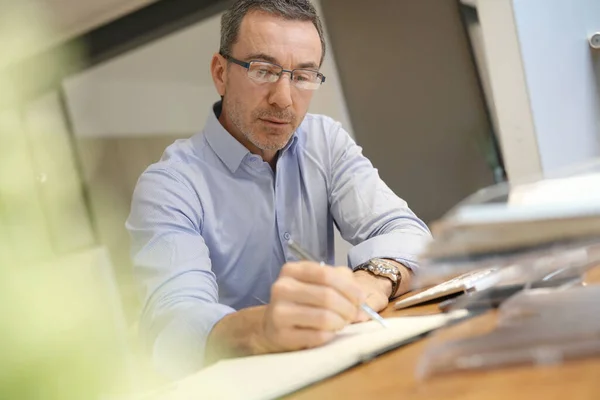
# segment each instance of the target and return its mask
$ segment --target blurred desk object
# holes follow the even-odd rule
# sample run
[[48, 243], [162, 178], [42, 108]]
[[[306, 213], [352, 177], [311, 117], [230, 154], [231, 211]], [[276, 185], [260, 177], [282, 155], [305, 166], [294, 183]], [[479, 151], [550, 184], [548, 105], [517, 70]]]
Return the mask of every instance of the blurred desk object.
[[[316, 385], [307, 388], [287, 398], [295, 400], [340, 398], [413, 399], [518, 399], [530, 399], [534, 398], [549, 399], [600, 399], [600, 381], [597, 376], [600, 369], [600, 357], [565, 362], [560, 365], [539, 367], [525, 366], [521, 367], [501, 368], [487, 371], [451, 374], [433, 377], [428, 380], [420, 382], [415, 379], [416, 368], [420, 358], [432, 340], [428, 338], [400, 348]], [[437, 303], [396, 311], [392, 302], [382, 314], [387, 317], [395, 316], [419, 315], [438, 312]], [[460, 324], [472, 324], [476, 329], [489, 330], [495, 325], [495, 311], [490, 311], [485, 314]], [[600, 284], [600, 265], [587, 273], [584, 280], [588, 284]]]
[[463, 6], [465, 20], [494, 128], [498, 137], [506, 171], [511, 182], [535, 175], [544, 174], [600, 156], [600, 148], [597, 144], [600, 122], [598, 115], [600, 96], [599, 59], [589, 42], [593, 33], [600, 31], [600, 3], [596, 0], [526, 0], [460, 0]]

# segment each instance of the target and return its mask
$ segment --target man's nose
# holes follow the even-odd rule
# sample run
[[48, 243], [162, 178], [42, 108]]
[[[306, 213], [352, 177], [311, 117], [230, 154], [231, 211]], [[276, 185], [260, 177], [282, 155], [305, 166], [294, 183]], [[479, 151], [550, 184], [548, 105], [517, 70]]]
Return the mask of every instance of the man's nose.
[[286, 109], [292, 105], [291, 89], [291, 77], [289, 73], [282, 73], [278, 81], [273, 84], [272, 89], [270, 94], [269, 103], [276, 106], [281, 109]]

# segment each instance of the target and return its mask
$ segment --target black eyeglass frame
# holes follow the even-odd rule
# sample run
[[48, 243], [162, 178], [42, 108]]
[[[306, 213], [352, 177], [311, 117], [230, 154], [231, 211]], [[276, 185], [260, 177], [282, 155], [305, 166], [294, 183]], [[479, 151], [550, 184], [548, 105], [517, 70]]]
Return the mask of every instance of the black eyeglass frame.
[[219, 53], [223, 57], [230, 62], [234, 63], [249, 70], [252, 63], [256, 62], [268, 64], [281, 68], [281, 72], [279, 76], [280, 78], [282, 73], [289, 73], [292, 80], [294, 75], [293, 76], [294, 71], [308, 71], [316, 73], [321, 80], [319, 83], [321, 85], [325, 82], [326, 78], [323, 74], [317, 71], [305, 68], [299, 68], [291, 70], [286, 70], [281, 66], [277, 64], [266, 61], [258, 60], [252, 60], [248, 62], [242, 61], [228, 55], [223, 54]]

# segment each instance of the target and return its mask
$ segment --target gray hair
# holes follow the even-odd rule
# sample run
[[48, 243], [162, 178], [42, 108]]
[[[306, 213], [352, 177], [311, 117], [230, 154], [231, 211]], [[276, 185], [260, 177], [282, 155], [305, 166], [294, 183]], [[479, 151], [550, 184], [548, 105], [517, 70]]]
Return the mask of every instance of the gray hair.
[[221, 35], [220, 48], [219, 52], [223, 55], [230, 55], [231, 49], [237, 40], [241, 24], [244, 17], [249, 11], [261, 11], [281, 17], [288, 20], [309, 21], [313, 23], [319, 35], [322, 48], [322, 53], [320, 63], [322, 63], [325, 56], [325, 52], [326, 48], [321, 20], [317, 14], [316, 10], [309, 0], [238, 0], [224, 13], [221, 19]]

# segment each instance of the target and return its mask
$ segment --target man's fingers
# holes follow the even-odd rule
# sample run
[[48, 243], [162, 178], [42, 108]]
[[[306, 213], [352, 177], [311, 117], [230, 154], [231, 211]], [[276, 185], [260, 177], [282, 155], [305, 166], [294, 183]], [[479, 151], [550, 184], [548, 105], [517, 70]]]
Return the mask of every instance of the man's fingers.
[[[383, 300], [387, 305], [387, 302], [385, 298], [375, 293], [370, 293], [367, 297], [365, 303], [372, 309], [377, 312], [385, 307], [380, 306]], [[365, 322], [370, 320], [370, 316], [366, 312], [360, 308], [355, 320], [355, 322]]]
[[368, 294], [365, 303], [370, 307], [377, 312], [384, 310], [387, 306], [389, 302], [388, 298], [382, 293], [377, 291], [373, 291]]
[[330, 287], [305, 283], [289, 277], [282, 277], [272, 286], [272, 298], [302, 305], [325, 309], [335, 312], [342, 318], [348, 321], [352, 321], [356, 318], [357, 310], [357, 306], [336, 290]]
[[272, 311], [272, 315], [275, 325], [279, 329], [284, 329], [292, 327], [301, 328], [306, 328], [324, 331], [337, 331], [348, 325], [350, 321], [343, 318], [338, 314], [332, 311], [322, 308], [300, 305], [293, 303], [280, 302], [273, 306]]
[[320, 331], [312, 329], [292, 328], [291, 328], [280, 331], [279, 333], [281, 340], [285, 342], [284, 347], [287, 351], [303, 350], [304, 349], [313, 348], [324, 344], [332, 340], [336, 336], [336, 332], [326, 331]]
[[311, 262], [300, 262], [298, 263], [291, 263], [285, 264], [282, 270], [281, 276], [288, 276], [305, 283], [330, 287], [336, 290], [345, 297], [353, 304], [357, 305], [361, 303], [365, 300], [365, 296], [361, 288], [353, 278], [352, 271], [346, 267], [337, 267], [321, 266], [320, 264]]

